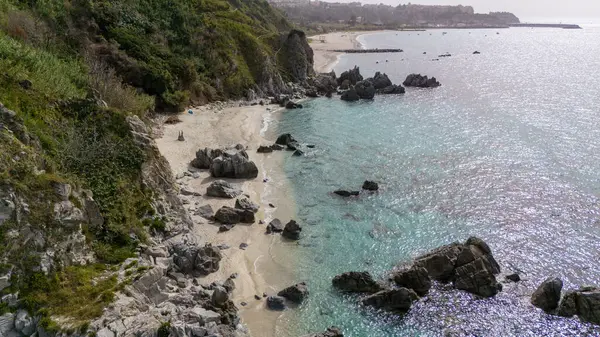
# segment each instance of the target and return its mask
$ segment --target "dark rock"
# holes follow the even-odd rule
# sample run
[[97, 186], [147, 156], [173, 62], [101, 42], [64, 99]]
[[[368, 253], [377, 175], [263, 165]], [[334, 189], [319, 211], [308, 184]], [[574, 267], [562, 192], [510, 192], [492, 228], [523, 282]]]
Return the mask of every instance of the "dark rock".
[[288, 109], [292, 109], [303, 108], [303, 106], [301, 104], [293, 102], [291, 100], [287, 102], [285, 106]]
[[422, 76], [419, 74], [409, 74], [403, 84], [404, 86], [409, 87], [414, 87], [431, 88], [440, 86], [441, 85], [433, 76], [430, 80], [427, 76]]
[[339, 78], [337, 78], [338, 85], [342, 86], [347, 79], [349, 85], [354, 85], [358, 82], [363, 80], [363, 78], [361, 74], [360, 73], [359, 67], [355, 66], [354, 68], [349, 70], [342, 73]]
[[382, 89], [377, 90], [376, 92], [379, 94], [404, 94], [405, 92], [405, 88], [399, 85], [395, 85], [393, 84], [389, 86]]
[[248, 244], [246, 243], [242, 243], [239, 245], [239, 249], [244, 250], [247, 248], [248, 248]]
[[202, 217], [206, 219], [212, 219], [214, 212], [211, 206], [207, 204], [202, 206], [197, 209], [195, 214]]
[[286, 306], [284, 297], [278, 296], [270, 296], [268, 297], [267, 298], [267, 307], [272, 310], [280, 311], [285, 310]]
[[325, 96], [328, 98], [332, 98], [332, 91], [327, 91], [329, 92], [326, 92]]
[[283, 134], [278, 137], [275, 144], [286, 146], [291, 143], [297, 143], [297, 141], [290, 135], [292, 134], [286, 133], [288, 134]]
[[594, 287], [584, 287], [576, 291], [570, 291], [565, 294], [560, 302], [558, 310], [558, 315], [566, 317], [572, 317], [573, 315], [577, 315], [581, 321], [588, 322], [595, 324], [600, 325], [600, 288]]
[[220, 156], [225, 152], [221, 149], [214, 149], [206, 148], [200, 150], [196, 152], [196, 157], [191, 163], [192, 166], [201, 169], [209, 169], [214, 159]]
[[287, 149], [291, 151], [297, 151], [300, 146], [298, 142], [289, 142], [287, 145]]
[[316, 147], [316, 146], [312, 144], [310, 144], [306, 145], [307, 148], [311, 148], [311, 149]]
[[240, 150], [234, 153], [230, 151], [226, 152], [222, 155], [214, 159], [213, 160], [210, 169], [211, 175], [214, 177], [221, 177], [241, 179], [250, 179], [258, 177], [258, 169], [255, 163], [249, 160], [247, 154], [244, 150]]
[[32, 82], [26, 79], [18, 82], [18, 83], [23, 89], [28, 90], [32, 88]]
[[305, 92], [305, 95], [308, 97], [314, 98], [319, 97], [319, 95], [316, 89], [312, 88], [314, 89], [310, 89]]
[[254, 213], [257, 213], [259, 209], [259, 206], [247, 198], [241, 198], [236, 200], [235, 207], [237, 209], [241, 209], [250, 211]]
[[445, 53], [445, 54], [438, 55], [438, 57], [449, 57], [453, 56], [449, 53]]
[[354, 87], [351, 87], [351, 88], [343, 92], [341, 96], [341, 100], [348, 101], [358, 101], [360, 98], [357, 92]]
[[520, 274], [514, 273], [506, 276], [506, 279], [513, 282], [519, 282], [521, 279], [519, 275]]
[[414, 290], [420, 297], [426, 295], [431, 287], [431, 281], [428, 274], [426, 269], [422, 267], [416, 266], [412, 266], [411, 268], [394, 273], [393, 278], [394, 282], [399, 286]]
[[229, 294], [227, 290], [223, 287], [219, 286], [217, 286], [213, 288], [213, 293], [211, 297], [211, 301], [214, 306], [220, 307], [224, 306], [229, 300]]
[[341, 190], [337, 190], [333, 192], [335, 194], [344, 197], [357, 196], [361, 193], [358, 191], [351, 191]]
[[414, 301], [418, 300], [418, 295], [412, 290], [405, 288], [397, 288], [399, 289], [385, 290], [381, 291], [367, 297], [362, 300], [363, 305], [371, 306], [375, 308], [396, 313], [405, 313], [409, 311]]
[[344, 79], [346, 80], [342, 81], [340, 85], [339, 84], [340, 89], [345, 90], [349, 89], [352, 84], [349, 79]]
[[303, 156], [304, 154], [304, 152], [302, 150], [296, 149], [293, 153], [292, 155], [295, 156]]
[[314, 61], [313, 50], [309, 45], [305, 34], [303, 31], [292, 29], [288, 34], [281, 36], [281, 46], [278, 51], [281, 55], [280, 60], [283, 60], [282, 66], [287, 74], [288, 74], [294, 82], [304, 82], [310, 77], [314, 75]]
[[474, 51], [476, 52], [473, 52], [473, 54], [482, 54], [478, 51]]
[[257, 295], [254, 295], [254, 298], [257, 300], [261, 300], [262, 299], [261, 296]]
[[223, 180], [217, 180], [212, 182], [207, 189], [207, 196], [224, 198], [228, 198], [232, 199], [243, 193], [240, 189], [236, 188], [231, 184]]
[[214, 272], [218, 271], [219, 267], [219, 263], [222, 258], [220, 251], [217, 247], [207, 244], [207, 245], [199, 249], [194, 263], [195, 270], [199, 272], [202, 275], [207, 275]]
[[290, 220], [285, 226], [282, 233], [282, 236], [288, 239], [293, 240], [299, 240], [300, 238], [300, 234], [302, 230], [301, 226], [295, 221], [294, 220]]
[[273, 151], [280, 151], [284, 149], [284, 147], [278, 144], [274, 144], [270, 146]]
[[557, 308], [560, 300], [563, 283], [561, 279], [556, 277], [550, 277], [543, 282], [535, 291], [531, 297], [531, 303], [535, 306], [547, 312], [551, 312]]
[[224, 206], [218, 210], [214, 216], [214, 219], [219, 222], [225, 224], [250, 223], [254, 223], [255, 219], [254, 212], [250, 210], [244, 209], [232, 208], [228, 206]]
[[385, 73], [376, 72], [373, 78], [369, 79], [375, 89], [382, 89], [393, 85], [391, 80], [389, 78]]
[[264, 220], [259, 220], [259, 222], [257, 222], [261, 225], [263, 225], [265, 223]]
[[376, 90], [372, 83], [366, 80], [365, 81], [361, 81], [357, 83], [354, 87], [359, 98], [364, 99], [373, 99], [375, 95]]
[[379, 189], [378, 183], [371, 181], [368, 180], [363, 183], [362, 188], [363, 190], [376, 191]]
[[243, 306], [247, 306], [247, 302], [242, 302], [244, 301], [240, 302], [240, 305]]
[[382, 288], [378, 283], [374, 281], [371, 275], [367, 272], [348, 272], [334, 277], [332, 281], [332, 286], [344, 292], [373, 293], [380, 291]]
[[258, 150], [257, 148], [257, 153], [269, 153], [273, 152], [273, 148], [270, 146], [259, 146]]
[[306, 283], [302, 282], [291, 286], [280, 291], [277, 295], [283, 297], [296, 304], [299, 304], [308, 296], [309, 292]]
[[267, 234], [275, 233], [278, 233], [283, 232], [284, 228], [284, 227], [280, 220], [276, 218], [277, 219], [273, 219], [267, 226], [266, 231]]
[[232, 229], [235, 225], [231, 224], [224, 224], [220, 226], [219, 227], [219, 232], [226, 232]]
[[202, 194], [198, 192], [190, 190], [186, 188], [182, 188], [180, 192], [182, 195], [187, 196], [202, 196]]
[[275, 208], [276, 206], [274, 204], [270, 203], [268, 204], [271, 208]]
[[463, 246], [458, 243], [452, 243], [452, 244], [439, 247], [426, 254], [415, 259], [414, 265], [424, 267], [428, 272], [428, 274], [431, 279], [443, 282], [447, 282], [451, 280], [454, 274], [455, 264], [457, 258]]
[[340, 329], [336, 327], [333, 326], [329, 328], [324, 332], [316, 333], [308, 335], [302, 336], [305, 337], [344, 337], [344, 336]]

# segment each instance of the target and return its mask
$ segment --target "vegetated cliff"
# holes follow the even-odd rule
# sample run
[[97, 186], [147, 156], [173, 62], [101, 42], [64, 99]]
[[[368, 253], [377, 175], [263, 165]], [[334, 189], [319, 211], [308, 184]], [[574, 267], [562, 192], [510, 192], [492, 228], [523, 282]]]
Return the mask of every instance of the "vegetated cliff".
[[177, 110], [191, 102], [201, 103], [211, 100], [257, 94], [275, 94], [289, 91], [280, 74], [281, 68], [286, 79], [295, 80], [286, 65], [278, 65], [276, 53], [287, 40], [289, 25], [280, 13], [261, 0], [236, 1], [210, 0], [119, 1], [63, 0], [35, 1], [0, 0], [0, 334], [30, 335], [36, 331], [52, 334], [58, 332], [79, 336], [91, 331], [89, 323], [100, 316], [119, 291], [136, 282], [149, 267], [118, 267], [126, 259], [139, 255], [143, 246], [186, 231], [190, 223], [174, 190], [174, 183], [168, 165], [158, 152], [145, 124], [148, 112], [158, 109]]

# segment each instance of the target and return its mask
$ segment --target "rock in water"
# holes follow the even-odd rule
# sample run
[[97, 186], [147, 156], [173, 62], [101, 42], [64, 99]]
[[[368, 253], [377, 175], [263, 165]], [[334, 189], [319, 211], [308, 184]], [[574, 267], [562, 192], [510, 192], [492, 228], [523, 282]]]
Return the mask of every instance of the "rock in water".
[[374, 281], [371, 275], [367, 272], [348, 272], [334, 277], [332, 281], [332, 286], [344, 292], [356, 292], [360, 293], [364, 292], [369, 293], [374, 293], [380, 291], [382, 288], [378, 283]]
[[267, 297], [267, 307], [272, 310], [281, 311], [285, 309], [286, 307], [285, 300], [283, 297], [279, 296], [271, 296]]
[[302, 282], [284, 289], [279, 292], [277, 295], [283, 297], [296, 304], [300, 304], [307, 297], [309, 293], [306, 283]]
[[420, 297], [426, 295], [431, 287], [431, 281], [428, 274], [426, 269], [422, 267], [417, 266], [413, 266], [409, 269], [400, 271], [394, 273], [393, 278], [394, 282], [399, 286], [414, 290]]
[[343, 85], [346, 80], [349, 85], [354, 85], [358, 82], [363, 80], [363, 78], [361, 74], [360, 73], [359, 67], [355, 66], [354, 68], [347, 71], [343, 72], [337, 80], [339, 86]]
[[268, 234], [275, 233], [279, 233], [283, 232], [284, 228], [284, 227], [280, 220], [276, 218], [275, 218], [267, 225], [266, 232]]
[[348, 101], [358, 101], [360, 98], [357, 92], [354, 87], [349, 87], [351, 88], [343, 92], [340, 98], [341, 100]]
[[317, 333], [303, 336], [304, 337], [344, 337], [343, 333], [342, 332], [339, 328], [333, 326], [329, 328], [324, 332]]
[[405, 92], [405, 88], [399, 85], [395, 85], [393, 84], [389, 86], [382, 89], [378, 89], [377, 92], [379, 94], [404, 94]]
[[287, 133], [279, 136], [276, 141], [276, 144], [286, 146], [291, 143], [297, 143], [297, 141], [293, 138], [291, 134]]
[[543, 282], [536, 290], [532, 295], [531, 299], [531, 303], [535, 306], [545, 311], [546, 312], [550, 312], [557, 308], [560, 300], [563, 283], [561, 279], [556, 277], [550, 277]]
[[273, 148], [270, 146], [259, 146], [258, 150], [257, 148], [257, 153], [269, 153], [273, 152]]
[[430, 80], [427, 76], [423, 76], [419, 74], [409, 74], [403, 84], [404, 86], [409, 87], [413, 87], [432, 88], [440, 86], [441, 85], [433, 76]]
[[513, 282], [519, 282], [521, 279], [519, 275], [520, 274], [514, 273], [506, 276], [506, 279]]
[[242, 192], [240, 189], [236, 188], [231, 184], [223, 180], [217, 180], [212, 182], [207, 189], [207, 196], [223, 198], [228, 198], [232, 199], [242, 194]]
[[334, 194], [344, 197], [357, 196], [361, 193], [358, 191], [351, 191], [341, 190], [337, 190], [333, 192], [335, 193]]
[[575, 291], [570, 291], [565, 294], [560, 302], [558, 310], [558, 315], [566, 317], [572, 317], [573, 315], [577, 315], [581, 321], [588, 322], [600, 325], [600, 288], [594, 287], [585, 287]]
[[240, 209], [246, 210], [250, 211], [254, 213], [257, 213], [259, 209], [259, 206], [251, 201], [247, 198], [241, 198], [236, 200], [235, 208]]
[[301, 226], [295, 221], [294, 220], [290, 220], [285, 226], [282, 233], [282, 236], [288, 239], [293, 240], [299, 240], [300, 238], [300, 234], [302, 230]]
[[409, 311], [414, 301], [418, 300], [418, 295], [412, 290], [405, 288], [398, 288], [400, 289], [385, 290], [378, 292], [363, 299], [362, 304], [391, 312], [403, 314]]
[[296, 149], [292, 155], [297, 157], [305, 155], [304, 154], [304, 152], [302, 150]]
[[357, 83], [354, 87], [359, 98], [364, 99], [373, 99], [375, 95], [376, 90], [372, 83], [366, 80], [365, 81], [361, 81]]
[[224, 224], [236, 224], [241, 222], [244, 223], [254, 223], [255, 219], [254, 214], [251, 210], [233, 208], [226, 206], [224, 206], [218, 210], [213, 218], [217, 221]]
[[375, 182], [367, 180], [367, 181], [364, 182], [362, 186], [362, 189], [372, 191], [377, 191], [379, 188], [378, 184]]
[[373, 78], [369, 79], [368, 79], [373, 85], [375, 89], [382, 89], [393, 85], [391, 80], [389, 78], [385, 73], [376, 72]]

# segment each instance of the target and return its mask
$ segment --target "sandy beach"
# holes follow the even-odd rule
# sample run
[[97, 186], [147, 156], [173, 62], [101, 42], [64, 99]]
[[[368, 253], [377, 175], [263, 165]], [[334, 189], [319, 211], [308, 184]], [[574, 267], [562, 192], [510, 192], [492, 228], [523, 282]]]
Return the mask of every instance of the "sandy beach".
[[[262, 293], [273, 294], [285, 287], [294, 283], [293, 266], [289, 261], [296, 243], [284, 242], [280, 235], [265, 235], [266, 223], [277, 217], [284, 223], [295, 217], [294, 205], [283, 169], [283, 157], [290, 154], [286, 151], [267, 154], [256, 153], [257, 146], [273, 144], [276, 136], [268, 128], [268, 122], [277, 120], [279, 106], [256, 106], [226, 108], [222, 110], [206, 106], [194, 109], [192, 115], [186, 112], [179, 115], [181, 122], [173, 125], [165, 125], [162, 137], [156, 140], [161, 152], [169, 162], [180, 186], [204, 194], [200, 196], [180, 196], [194, 222], [193, 232], [199, 240], [217, 245], [225, 244], [231, 248], [222, 250], [223, 256], [219, 271], [202, 279], [202, 283], [207, 284], [217, 280], [223, 281], [232, 274], [237, 273], [236, 288], [233, 294], [233, 300], [240, 310], [240, 315], [253, 336], [275, 336], [275, 322], [281, 313], [266, 310]], [[233, 207], [236, 199], [222, 199], [205, 197], [206, 188], [213, 180], [208, 171], [191, 168], [189, 164], [198, 149], [228, 147], [239, 143], [248, 147], [248, 155], [259, 167], [259, 176], [252, 180], [225, 179], [238, 185], [249, 198], [260, 206], [256, 222], [251, 225], [239, 224], [228, 232], [218, 233], [219, 224], [195, 215], [195, 209], [208, 203], [215, 211], [226, 205]], [[200, 177], [182, 176], [185, 171], [200, 173]], [[184, 132], [185, 142], [177, 141], [179, 131]], [[249, 246], [244, 250], [239, 247], [243, 243]], [[258, 224], [258, 220], [263, 220], [265, 225]], [[255, 295], [259, 295], [261, 300], [255, 299]], [[275, 208], [270, 207], [269, 203], [274, 204]]]
[[316, 72], [330, 72], [337, 62], [339, 56], [343, 54], [343, 53], [331, 51], [333, 50], [346, 49], [360, 49], [362, 45], [355, 39], [362, 33], [354, 32], [336, 32], [327, 34], [314, 36], [310, 37], [311, 40], [310, 45], [314, 52], [314, 68]]

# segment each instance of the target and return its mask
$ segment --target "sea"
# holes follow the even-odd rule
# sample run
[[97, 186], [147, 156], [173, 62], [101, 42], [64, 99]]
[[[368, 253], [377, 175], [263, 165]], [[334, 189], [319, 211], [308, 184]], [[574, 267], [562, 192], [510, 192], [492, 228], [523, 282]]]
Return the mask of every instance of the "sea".
[[[305, 101], [303, 109], [285, 111], [275, 127], [278, 133], [290, 133], [301, 143], [316, 145], [302, 157], [286, 157], [285, 169], [297, 207], [297, 221], [303, 225], [302, 238], [293, 249], [295, 278], [309, 285], [310, 295], [301, 306], [285, 311], [277, 321], [277, 336], [298, 336], [325, 330], [329, 326], [338, 326], [348, 337], [427, 336], [600, 336], [600, 328], [577, 320], [548, 315], [530, 304], [530, 295], [546, 277], [559, 276], [566, 290], [600, 283], [600, 25], [577, 30], [514, 28], [509, 29], [397, 31], [361, 35], [358, 39], [364, 48], [403, 48], [403, 53], [342, 55], [334, 68], [336, 75], [357, 65], [365, 79], [378, 71], [386, 74], [398, 85], [412, 72], [435, 77], [443, 86], [432, 89], [407, 88], [404, 95], [377, 96], [372, 100], [345, 103], [336, 96]], [[385, 279], [392, 268], [443, 244], [466, 240], [470, 235], [485, 239], [502, 268], [503, 291], [492, 299], [480, 299], [445, 285], [436, 285], [429, 295], [416, 302], [405, 316], [386, 315], [358, 305], [358, 296], [340, 294], [330, 286], [333, 276], [349, 271], [367, 271], [379, 279]], [[331, 194], [336, 189], [359, 190], [364, 180], [375, 180], [381, 185], [378, 193], [361, 193], [360, 197], [344, 198]], [[519, 283], [505, 282], [504, 275], [516, 272], [522, 276]]]

